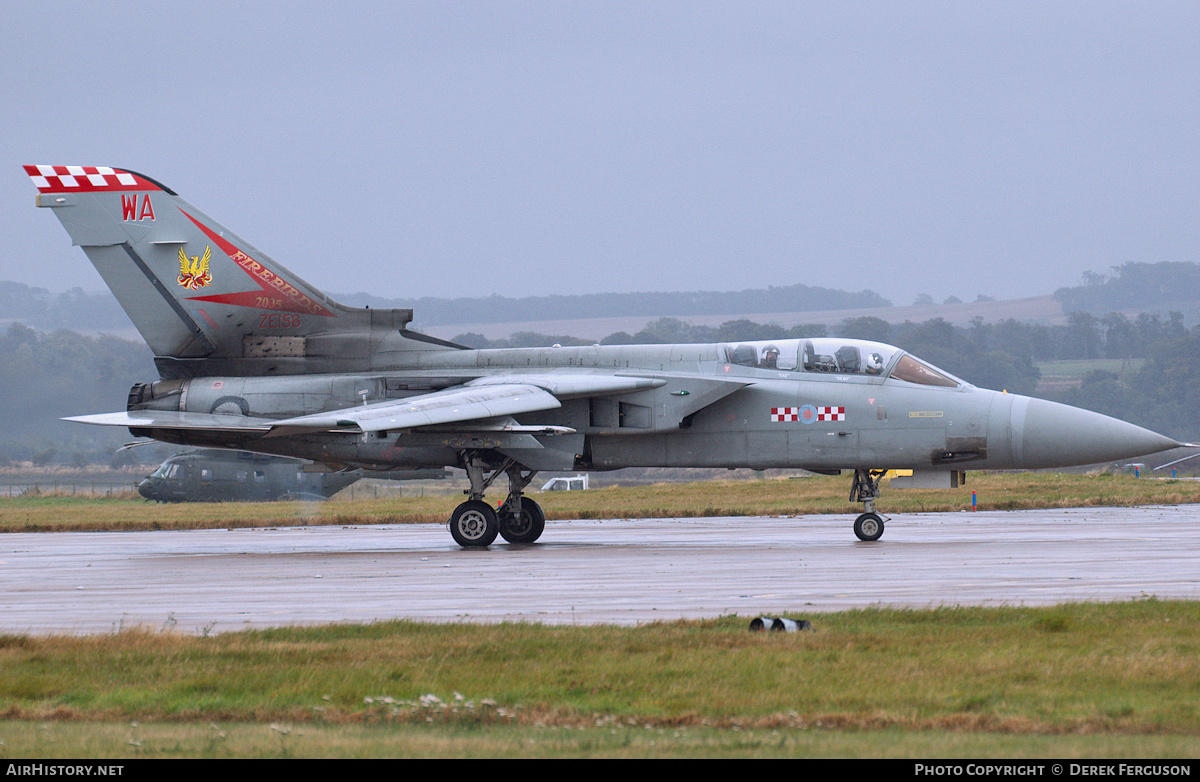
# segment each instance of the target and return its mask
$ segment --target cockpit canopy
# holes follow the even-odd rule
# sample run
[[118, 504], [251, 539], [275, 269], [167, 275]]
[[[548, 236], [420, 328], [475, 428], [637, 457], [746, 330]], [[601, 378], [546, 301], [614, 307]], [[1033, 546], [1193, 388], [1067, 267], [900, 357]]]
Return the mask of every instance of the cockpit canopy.
[[762, 369], [888, 378], [920, 385], [948, 387], [953, 388], [965, 384], [961, 380], [891, 345], [861, 340], [830, 338], [816, 338], [730, 343], [722, 345], [726, 362], [731, 365]]

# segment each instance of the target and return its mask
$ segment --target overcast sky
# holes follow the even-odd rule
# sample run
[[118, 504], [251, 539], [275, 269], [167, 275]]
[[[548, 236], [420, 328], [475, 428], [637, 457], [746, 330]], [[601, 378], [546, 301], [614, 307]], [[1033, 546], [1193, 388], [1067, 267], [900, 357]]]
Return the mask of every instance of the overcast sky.
[[132, 169], [158, 180], [324, 291], [401, 297], [739, 289], [803, 283], [856, 291], [869, 288], [901, 305], [919, 295], [1012, 298], [1042, 295], [1127, 261], [1197, 261], [1200, 244], [1200, 2], [1181, 2], [979, 2], [613, 2], [140, 2], [0, 3], [0, 278], [60, 290], [103, 290], [103, 282], [48, 210], [38, 210], [22, 164], [104, 165]]

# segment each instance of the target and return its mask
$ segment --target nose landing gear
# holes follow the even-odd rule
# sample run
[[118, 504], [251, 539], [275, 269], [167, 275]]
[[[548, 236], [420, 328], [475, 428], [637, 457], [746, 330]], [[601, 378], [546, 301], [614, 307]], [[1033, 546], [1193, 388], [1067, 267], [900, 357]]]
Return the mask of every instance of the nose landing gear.
[[879, 495], [879, 483], [887, 470], [856, 469], [850, 495], [850, 502], [863, 502], [864, 512], [854, 521], [854, 532], [859, 539], [866, 542], [877, 541], [884, 533], [884, 519], [875, 511], [874, 504]]

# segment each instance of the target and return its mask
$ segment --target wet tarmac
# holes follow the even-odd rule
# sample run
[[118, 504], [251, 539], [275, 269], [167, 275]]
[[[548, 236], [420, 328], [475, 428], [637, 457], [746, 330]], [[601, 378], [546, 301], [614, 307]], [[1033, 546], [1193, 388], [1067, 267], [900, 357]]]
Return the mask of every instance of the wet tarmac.
[[0, 534], [0, 633], [102, 633], [137, 626], [206, 634], [256, 627], [397, 619], [460, 622], [524, 621], [552, 624], [630, 624], [735, 614], [796, 616], [864, 606], [1043, 605], [1074, 601], [1108, 601], [1148, 597], [1200, 600], [1200, 506], [903, 515], [890, 519], [882, 541], [862, 544], [853, 536], [850, 516], [758, 517], [548, 522], [541, 542], [523, 547], [499, 542], [486, 550], [460, 550], [442, 525], [324, 527], [166, 532]]

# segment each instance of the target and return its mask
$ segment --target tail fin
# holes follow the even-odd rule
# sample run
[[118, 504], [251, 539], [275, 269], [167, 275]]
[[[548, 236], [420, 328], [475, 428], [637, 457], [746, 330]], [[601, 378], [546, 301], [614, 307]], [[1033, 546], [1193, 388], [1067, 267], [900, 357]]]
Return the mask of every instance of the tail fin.
[[323, 370], [303, 361], [314, 356], [314, 334], [357, 332], [368, 338], [370, 332], [402, 330], [411, 319], [411, 310], [363, 310], [342, 306], [191, 205], [166, 186], [141, 174], [113, 167], [24, 166], [39, 192], [36, 205], [53, 209], [76, 245], [84, 250], [163, 366], [168, 360], [233, 359], [236, 365], [247, 359], [299, 359], [289, 367], [241, 367], [246, 373], [262, 371], [299, 372]]

